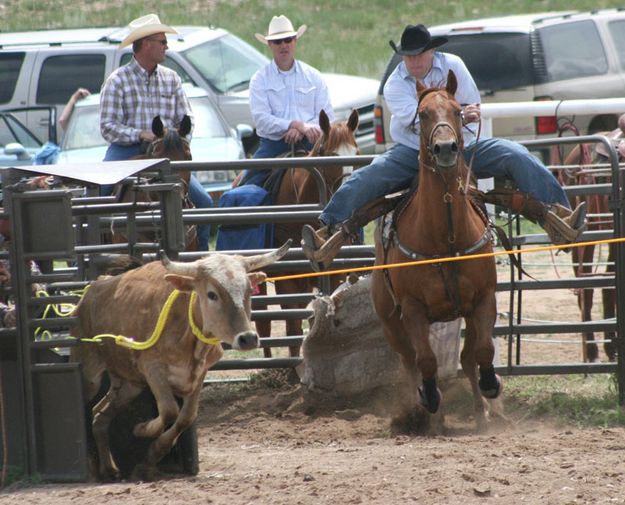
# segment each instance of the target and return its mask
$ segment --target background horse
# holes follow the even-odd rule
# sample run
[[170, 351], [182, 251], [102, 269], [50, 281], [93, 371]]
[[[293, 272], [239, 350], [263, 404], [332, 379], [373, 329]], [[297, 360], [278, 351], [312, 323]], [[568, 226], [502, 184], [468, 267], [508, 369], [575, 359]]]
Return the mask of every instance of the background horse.
[[[307, 156], [352, 156], [358, 154], [358, 149], [354, 134], [358, 126], [359, 120], [357, 110], [353, 111], [346, 122], [336, 122], [331, 125], [326, 113], [322, 110], [319, 116], [319, 124], [323, 134]], [[274, 205], [319, 204], [319, 189], [317, 183], [309, 170], [302, 168], [291, 168], [286, 170], [282, 178], [277, 195], [274, 199]], [[328, 198], [333, 194], [352, 169], [337, 164], [319, 169], [325, 182]], [[288, 294], [310, 292], [316, 287], [316, 279], [295, 279], [275, 282], [276, 294]], [[282, 243], [290, 238], [298, 245], [301, 241], [301, 229], [304, 222], [296, 223], [276, 223], [274, 230], [274, 243]], [[288, 319], [286, 323], [286, 335], [302, 335], [302, 320]], [[271, 321], [256, 321], [257, 330], [261, 338], [271, 336]], [[282, 305], [283, 308], [305, 308], [306, 303]], [[289, 348], [290, 356], [298, 356], [300, 346], [293, 346]], [[341, 282], [340, 276], [332, 276], [333, 289]], [[265, 356], [270, 356], [270, 349], [265, 348]]]
[[[416, 416], [422, 429], [439, 409], [441, 395], [437, 385], [437, 360], [429, 341], [430, 323], [464, 317], [466, 328], [461, 358], [462, 367], [471, 384], [478, 429], [486, 429], [486, 407], [484, 398], [497, 398], [501, 389], [501, 383], [493, 368], [494, 348], [492, 337], [496, 316], [495, 288], [497, 279], [494, 258], [476, 259], [374, 271], [372, 275], [372, 294], [375, 310], [382, 323], [384, 334], [393, 349], [398, 352], [409, 377], [413, 398], [417, 400]], [[446, 88], [426, 88], [418, 81], [420, 131], [420, 165], [417, 191], [402, 210], [397, 209], [391, 238], [386, 247], [382, 244], [381, 225], [376, 230], [376, 265], [421, 259], [440, 258], [492, 251], [489, 230], [485, 219], [474, 206], [466, 193], [467, 169], [462, 152], [463, 147], [461, 109], [454, 96], [458, 84], [454, 73], [449, 71]]]
[[[192, 157], [189, 143], [186, 137], [191, 131], [191, 121], [189, 116], [185, 115], [178, 128], [165, 128], [159, 116], [155, 117], [152, 122], [152, 131], [156, 137], [149, 145], [145, 154], [134, 157], [133, 159], [149, 159], [166, 158], [172, 161], [190, 161]], [[159, 200], [159, 194], [145, 191], [131, 191], [132, 185], [123, 184], [117, 187], [115, 193], [119, 202], [129, 202], [133, 201], [154, 202]], [[180, 171], [179, 173], [182, 185], [181, 196], [183, 203], [182, 208], [194, 208], [188, 196], [188, 192], [190, 177], [190, 171]], [[194, 251], [198, 250], [196, 226], [185, 227], [185, 251]], [[140, 241], [151, 242], [158, 241], [157, 232], [140, 232]], [[127, 242], [126, 236], [114, 230], [112, 241], [116, 243]]]
[[[559, 170], [558, 178], [562, 185], [589, 185], [601, 183], [610, 183], [612, 179], [610, 168], [602, 168], [595, 165], [609, 163], [608, 154], [604, 145], [600, 143], [593, 145], [584, 144], [575, 146], [563, 161], [565, 168]], [[614, 230], [612, 214], [609, 208], [609, 196], [604, 194], [595, 194], [572, 197], [571, 205], [577, 205], [583, 200], [587, 202], [588, 214], [587, 230]], [[577, 277], [598, 275], [597, 268], [599, 258], [595, 259], [595, 245], [589, 245], [581, 247], [573, 247], [571, 253], [574, 272]], [[599, 362], [599, 351], [593, 331], [582, 332], [582, 353], [584, 362]], [[582, 321], [591, 321], [594, 293], [592, 288], [577, 289], [578, 304], [581, 314]], [[614, 288], [603, 288], [602, 293], [602, 306], [604, 319], [614, 318], [616, 313]], [[616, 361], [616, 346], [614, 342], [615, 332], [604, 332], [604, 351], [610, 361]], [[607, 266], [604, 274], [614, 275], [614, 247], [611, 243], [608, 248]], [[602, 132], [596, 133], [616, 140], [623, 137], [623, 132], [621, 128], [610, 132]], [[621, 148], [617, 149], [621, 163], [625, 157], [625, 144], [621, 144]], [[619, 125], [625, 126], [625, 115], [619, 119]], [[571, 168], [572, 164], [580, 167]]]

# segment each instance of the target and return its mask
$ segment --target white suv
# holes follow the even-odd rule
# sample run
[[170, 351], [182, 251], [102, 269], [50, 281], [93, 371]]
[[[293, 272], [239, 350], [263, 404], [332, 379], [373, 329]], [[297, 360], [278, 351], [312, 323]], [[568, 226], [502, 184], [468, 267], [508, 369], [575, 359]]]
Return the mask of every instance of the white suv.
[[[127, 28], [99, 28], [27, 32], [0, 33], [0, 110], [39, 105], [56, 105], [60, 111], [71, 95], [79, 87], [84, 87], [93, 92], [98, 92], [106, 76], [116, 68], [126, 63], [131, 57], [131, 48], [118, 49], [119, 44], [127, 34]], [[267, 57], [242, 40], [223, 29], [189, 26], [176, 27], [180, 36], [168, 36], [169, 48], [165, 65], [177, 71], [183, 81], [205, 89], [220, 109], [231, 127], [236, 128], [240, 123], [253, 125], [249, 106], [248, 85], [252, 75], [269, 61]], [[325, 73], [337, 119], [346, 119], [353, 108], [360, 114], [360, 125], [356, 135], [362, 153], [374, 152], [373, 112], [379, 81], [360, 77]], [[45, 133], [47, 118], [30, 112], [23, 120], [37, 134]], [[252, 149], [253, 139], [245, 148]]]
[[[439, 50], [459, 55], [468, 67], [481, 93], [483, 102], [517, 102], [524, 101], [622, 97], [625, 92], [625, 11], [617, 9], [588, 12], [565, 12], [519, 15], [475, 20], [430, 27], [431, 34], [444, 36], [449, 39]], [[493, 119], [494, 136], [520, 140], [535, 138], [540, 135], [556, 136], [557, 128], [557, 117]], [[388, 77], [401, 59], [393, 53], [381, 82], [376, 107], [376, 152], [383, 152], [393, 143], [388, 132], [390, 117], [382, 96], [383, 87]], [[617, 128], [617, 115], [598, 114], [572, 118], [582, 134]]]

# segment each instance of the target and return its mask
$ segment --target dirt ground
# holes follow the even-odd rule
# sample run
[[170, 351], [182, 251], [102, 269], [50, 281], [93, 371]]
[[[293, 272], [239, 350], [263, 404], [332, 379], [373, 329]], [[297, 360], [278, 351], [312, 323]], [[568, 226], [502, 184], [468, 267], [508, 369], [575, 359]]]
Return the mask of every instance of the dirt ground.
[[[518, 405], [508, 413], [509, 420], [493, 422], [487, 434], [476, 434], [465, 387], [452, 383], [444, 392], [445, 433], [439, 435], [421, 436], [395, 432], [390, 423], [398, 404], [394, 390], [355, 399], [320, 398], [305, 394], [298, 385], [282, 383], [278, 388], [265, 384], [211, 385], [204, 389], [198, 424], [200, 468], [197, 476], [181, 476], [150, 482], [123, 482], [111, 484], [32, 484], [26, 487], [14, 485], [0, 493], [0, 504], [90, 504], [111, 502], [129, 504], [298, 504], [471, 504], [476, 503], [556, 505], [625, 503], [625, 428], [581, 429], [546, 419], [528, 419]], [[548, 293], [528, 304], [528, 317], [540, 320], [569, 320], [578, 317], [572, 292]], [[579, 335], [557, 336], [557, 341], [569, 338], [575, 344], [561, 343], [547, 348], [537, 343], [526, 344], [524, 358], [527, 362], [580, 361]]]

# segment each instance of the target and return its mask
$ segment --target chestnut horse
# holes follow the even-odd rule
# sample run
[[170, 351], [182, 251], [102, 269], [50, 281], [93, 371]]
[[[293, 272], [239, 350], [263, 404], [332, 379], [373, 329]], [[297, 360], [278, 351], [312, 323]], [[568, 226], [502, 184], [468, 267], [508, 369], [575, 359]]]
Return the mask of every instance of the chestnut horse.
[[[565, 158], [563, 164], [567, 167], [571, 165], [580, 165], [580, 169], [565, 168], [559, 171], [559, 179], [562, 185], [587, 185], [612, 182], [611, 170], [591, 166], [609, 163], [608, 154], [604, 145], [600, 143], [592, 146], [585, 144], [575, 146]], [[608, 195], [596, 194], [575, 197], [577, 201], [571, 203], [576, 204], [583, 200], [587, 201], [588, 211], [588, 230], [613, 230], [613, 220], [608, 201]], [[571, 257], [576, 277], [598, 275], [595, 260], [595, 245], [572, 248]], [[584, 362], [599, 362], [599, 350], [592, 330], [582, 333], [582, 354]], [[581, 314], [582, 321], [591, 321], [594, 293], [593, 288], [577, 289], [578, 304]], [[603, 319], [615, 318], [616, 313], [615, 288], [603, 288], [602, 293]], [[614, 332], [604, 332], [604, 351], [610, 361], [616, 361], [616, 346], [613, 340], [616, 336]], [[614, 247], [610, 244], [608, 248], [607, 266], [605, 271], [606, 275], [614, 275]], [[618, 129], [611, 132], [598, 132], [597, 134], [608, 136], [616, 141], [623, 138], [623, 131]], [[625, 159], [625, 153], [622, 147], [618, 151], [621, 162]], [[625, 126], [625, 115], [618, 121]]]
[[[166, 158], [172, 161], [190, 161], [192, 157], [189, 143], [186, 137], [191, 131], [191, 120], [186, 114], [178, 128], [165, 128], [159, 116], [155, 117], [152, 122], [152, 131], [156, 138], [150, 143], [145, 154], [136, 156], [132, 159]], [[132, 191], [132, 185], [121, 185], [116, 188], [115, 193], [119, 202], [142, 201], [154, 202], [159, 200], [158, 194], [141, 191]], [[190, 176], [190, 172], [186, 171], [179, 172], [182, 185], [181, 196], [183, 203], [183, 208], [194, 208], [188, 197], [188, 191]], [[197, 251], [197, 236], [195, 226], [185, 227], [185, 251]], [[150, 232], [142, 232], [140, 236], [142, 241], [157, 241], [157, 234]], [[113, 230], [113, 243], [127, 242], [127, 238], [122, 234]]]
[[[386, 338], [393, 349], [398, 352], [409, 377], [412, 401], [416, 401], [415, 414], [422, 428], [430, 423], [430, 415], [438, 412], [441, 396], [437, 383], [437, 359], [430, 346], [429, 332], [431, 323], [464, 318], [466, 329], [461, 358], [462, 369], [470, 381], [473, 394], [476, 422], [479, 430], [486, 430], [486, 403], [483, 397], [491, 399], [498, 397], [502, 387], [493, 365], [494, 349], [492, 337], [496, 316], [495, 292], [497, 279], [494, 257], [438, 263], [373, 271], [372, 277], [372, 298]], [[420, 122], [420, 156], [417, 191], [398, 215], [387, 246], [383, 246], [382, 228], [379, 224], [375, 236], [376, 265], [399, 263], [423, 259], [448, 258], [471, 254], [493, 252], [487, 220], [472, 203], [466, 191], [468, 169], [462, 153], [463, 146], [461, 108], [454, 97], [457, 87], [456, 75], [450, 70], [445, 88], [425, 88], [421, 82], [417, 81], [418, 111]]]
[[[353, 110], [346, 122], [336, 122], [331, 124], [326, 113], [322, 110], [319, 116], [319, 124], [323, 134], [316, 143], [308, 156], [312, 157], [325, 156], [352, 156], [358, 154], [358, 149], [354, 134], [358, 126], [359, 119], [357, 110]], [[279, 190], [274, 201], [274, 205], [319, 204], [319, 188], [310, 170], [303, 168], [291, 168], [286, 170], [280, 184]], [[324, 180], [328, 198], [336, 191], [349, 171], [341, 165], [325, 166], [319, 169]], [[316, 279], [294, 279], [275, 282], [276, 294], [287, 294], [312, 292], [316, 284]], [[301, 241], [301, 230], [304, 223], [276, 223], [274, 230], [274, 243], [280, 243], [291, 238], [298, 245]], [[288, 319], [286, 323], [286, 336], [302, 335], [302, 320]], [[271, 336], [271, 321], [256, 321], [257, 330], [261, 338]], [[282, 305], [284, 309], [305, 308], [306, 303]], [[298, 356], [300, 346], [293, 346], [289, 348], [290, 356]], [[338, 276], [332, 276], [333, 287], [337, 287], [341, 280]], [[265, 348], [266, 356], [270, 355], [269, 349]]]

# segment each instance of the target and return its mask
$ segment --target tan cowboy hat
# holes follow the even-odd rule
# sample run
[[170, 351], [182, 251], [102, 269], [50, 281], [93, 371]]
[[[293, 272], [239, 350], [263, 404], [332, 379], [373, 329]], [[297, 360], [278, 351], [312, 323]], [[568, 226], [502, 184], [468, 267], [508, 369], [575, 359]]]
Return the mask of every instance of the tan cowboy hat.
[[159, 33], [166, 33], [179, 34], [176, 30], [168, 26], [161, 23], [159, 17], [155, 14], [149, 14], [131, 21], [128, 26], [130, 32], [120, 44], [120, 49], [125, 47], [140, 39]]
[[282, 39], [290, 37], [294, 37], [297, 39], [301, 37], [307, 29], [307, 25], [302, 25], [295, 31], [291, 22], [284, 14], [279, 16], [275, 16], [271, 19], [266, 36], [258, 33], [255, 34], [256, 38], [261, 42], [267, 44], [269, 41]]

